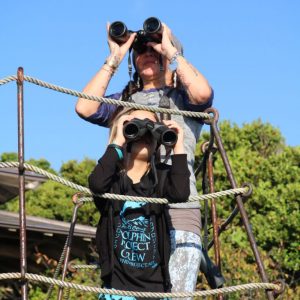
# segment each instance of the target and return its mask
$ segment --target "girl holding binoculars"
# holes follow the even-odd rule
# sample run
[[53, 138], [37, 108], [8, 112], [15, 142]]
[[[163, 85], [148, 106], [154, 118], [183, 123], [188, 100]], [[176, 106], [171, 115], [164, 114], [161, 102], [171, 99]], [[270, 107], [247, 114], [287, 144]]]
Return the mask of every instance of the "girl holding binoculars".
[[[107, 96], [107, 97], [124, 101], [130, 101], [145, 105], [192, 111], [203, 111], [212, 105], [213, 92], [205, 77], [183, 57], [183, 47], [165, 24], [161, 23], [161, 37], [160, 41], [148, 39], [143, 40], [143, 35], [134, 32], [129, 35], [127, 40], [122, 43], [116, 42], [109, 33], [109, 24], [107, 28], [110, 53], [105, 63], [85, 87], [83, 92], [95, 96], [104, 96], [110, 80], [129, 49], [133, 48], [132, 57], [135, 70], [133, 81], [129, 82], [122, 92]], [[195, 290], [202, 253], [200, 233], [201, 225], [200, 206], [198, 202], [169, 204], [169, 211], [172, 227], [170, 231], [171, 245], [171, 253], [169, 265], [169, 270], [172, 286], [172, 292], [181, 291], [191, 292]], [[172, 120], [176, 121], [183, 130], [184, 134], [184, 148], [187, 155], [188, 166], [190, 173], [190, 196], [198, 195], [196, 187], [196, 181], [193, 170], [195, 148], [198, 141], [203, 123], [201, 120], [177, 115], [171, 115]], [[107, 127], [117, 107], [113, 105], [91, 101], [80, 98], [76, 105], [76, 112], [84, 119], [98, 125]], [[166, 152], [161, 151], [161, 159], [165, 160]]]
[[[127, 202], [102, 199], [93, 197], [101, 216], [97, 229], [96, 240], [100, 260], [101, 276], [105, 288], [134, 291], [169, 292], [171, 287], [168, 269], [168, 264], [170, 252], [169, 227], [170, 222], [166, 205], [144, 202], [136, 202], [130, 201], [130, 196], [155, 197], [166, 197], [170, 203], [186, 201], [189, 195], [189, 171], [187, 165], [187, 157], [184, 153], [183, 138], [183, 131], [174, 120], [164, 121], [166, 126], [177, 132], [177, 141], [173, 149], [172, 166], [160, 163], [155, 166], [155, 158], [159, 144], [150, 131], [146, 132], [136, 140], [130, 142], [124, 135], [124, 123], [137, 119], [157, 122], [156, 115], [150, 112], [130, 109], [122, 109], [113, 120], [109, 144], [104, 154], [99, 160], [97, 165], [89, 177], [89, 186], [93, 193], [100, 194], [107, 192], [129, 196]], [[100, 295], [99, 299], [117, 299], [114, 295]]]

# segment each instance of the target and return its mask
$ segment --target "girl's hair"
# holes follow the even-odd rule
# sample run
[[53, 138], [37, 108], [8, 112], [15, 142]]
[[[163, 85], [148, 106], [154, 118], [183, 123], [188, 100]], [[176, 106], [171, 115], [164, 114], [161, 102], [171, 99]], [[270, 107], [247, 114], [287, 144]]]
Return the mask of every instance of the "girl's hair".
[[[118, 121], [120, 117], [126, 115], [130, 115], [132, 112], [137, 110], [138, 109], [127, 107], [125, 107], [119, 106], [112, 117], [109, 125], [110, 129], [109, 139], [108, 144], [109, 144], [113, 143], [114, 139], [115, 139], [117, 131], [117, 127]], [[160, 154], [158, 150], [157, 148], [155, 154], [155, 159], [158, 163], [160, 160]], [[154, 116], [157, 122], [159, 122], [159, 119], [156, 113], [153, 113]], [[125, 167], [124, 162], [122, 163], [120, 163], [120, 169], [122, 169]], [[125, 154], [124, 152], [124, 159], [126, 160], [127, 155], [127, 151]]]
[[113, 143], [114, 140], [117, 132], [117, 122], [121, 116], [126, 115], [130, 115], [130, 113], [136, 109], [129, 107], [125, 107], [119, 106], [114, 113], [110, 121], [109, 126], [110, 130], [109, 139], [108, 143], [110, 144]]

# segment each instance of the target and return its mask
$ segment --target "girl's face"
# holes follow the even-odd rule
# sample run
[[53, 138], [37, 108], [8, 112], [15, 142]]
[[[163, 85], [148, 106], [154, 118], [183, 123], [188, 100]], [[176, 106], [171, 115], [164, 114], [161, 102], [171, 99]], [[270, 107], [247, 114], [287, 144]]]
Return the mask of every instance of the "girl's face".
[[[132, 155], [139, 159], [149, 161], [149, 160], [151, 156], [154, 152], [156, 147], [156, 142], [153, 138], [151, 133], [146, 133], [144, 137], [139, 140], [132, 143], [131, 152]], [[147, 118], [148, 119], [154, 122], [157, 122], [157, 120], [154, 113], [148, 111], [136, 110], [138, 111], [133, 111], [130, 115], [134, 117], [135, 118], [143, 120]]]

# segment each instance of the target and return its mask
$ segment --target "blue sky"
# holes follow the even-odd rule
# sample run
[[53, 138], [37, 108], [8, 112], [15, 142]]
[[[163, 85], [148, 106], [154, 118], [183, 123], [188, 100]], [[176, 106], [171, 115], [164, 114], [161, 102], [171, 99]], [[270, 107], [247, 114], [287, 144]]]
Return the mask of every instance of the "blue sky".
[[[80, 91], [103, 63], [108, 54], [105, 25], [107, 21], [123, 20], [133, 31], [140, 29], [145, 19], [155, 15], [168, 25], [184, 45], [185, 57], [191, 62], [207, 77], [215, 92], [214, 106], [219, 110], [221, 120], [229, 120], [240, 125], [251, 122], [260, 118], [280, 129], [288, 145], [294, 146], [299, 145], [300, 79], [300, 2], [291, 0], [240, 1], [242, 0], [212, 1], [188, 0], [184, 1], [142, 0], [120, 1], [76, 1], [66, 0], [38, 1], [29, 0], [25, 1], [2, 1], [0, 13], [0, 78], [15, 74], [18, 66], [23, 66], [25, 74], [58, 85]], [[72, 159], [81, 160], [86, 156], [97, 160], [103, 152], [107, 141], [107, 130], [83, 121], [74, 112], [76, 98], [26, 83], [25, 88], [25, 159], [34, 158], [46, 158], [57, 171], [62, 163]], [[13, 82], [0, 87], [0, 153], [17, 151], [17, 125], [16, 84]], [[128, 80], [127, 64], [124, 60], [119, 70], [111, 82], [108, 92], [121, 91]]]

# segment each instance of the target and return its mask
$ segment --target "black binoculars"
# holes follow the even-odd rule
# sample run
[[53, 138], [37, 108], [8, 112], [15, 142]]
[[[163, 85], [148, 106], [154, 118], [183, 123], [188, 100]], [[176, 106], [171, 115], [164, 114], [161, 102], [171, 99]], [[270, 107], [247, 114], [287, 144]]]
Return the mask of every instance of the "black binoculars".
[[[146, 51], [146, 44], [149, 42], [153, 42], [160, 43], [162, 36], [162, 31], [163, 27], [159, 19], [154, 17], [150, 17], [144, 21], [143, 26], [143, 30], [136, 31], [137, 35], [132, 45], [132, 48], [139, 53], [142, 53]], [[126, 42], [134, 31], [128, 30], [125, 24], [120, 21], [116, 21], [111, 24], [109, 28], [109, 35], [111, 39], [120, 45]]]
[[178, 137], [176, 132], [165, 125], [161, 123], [155, 123], [148, 119], [140, 120], [142, 119], [134, 119], [125, 123], [123, 129], [123, 133], [126, 140], [130, 142], [139, 140], [143, 137], [149, 132], [155, 140], [157, 140], [158, 144], [162, 144], [169, 147], [173, 147], [176, 143]]

